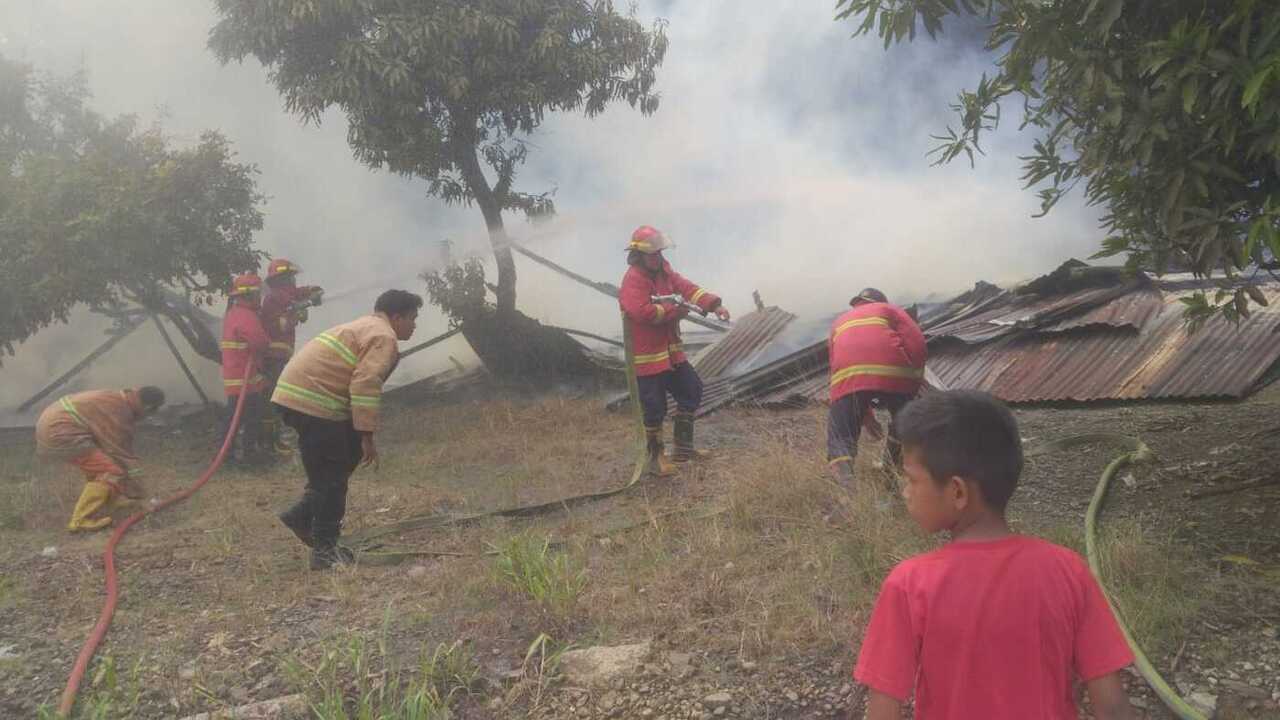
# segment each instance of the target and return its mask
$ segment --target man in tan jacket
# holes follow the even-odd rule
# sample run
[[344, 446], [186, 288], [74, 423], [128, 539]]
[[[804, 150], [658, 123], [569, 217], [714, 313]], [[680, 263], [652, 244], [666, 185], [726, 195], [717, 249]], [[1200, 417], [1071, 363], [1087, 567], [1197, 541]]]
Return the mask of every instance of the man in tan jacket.
[[423, 300], [420, 296], [401, 290], [387, 290], [376, 301], [373, 314], [330, 329], [313, 338], [289, 360], [280, 375], [272, 399], [287, 425], [299, 432], [298, 447], [307, 476], [307, 484], [301, 499], [278, 517], [305, 544], [312, 548], [311, 568], [317, 570], [352, 561], [351, 551], [336, 545], [345, 511], [349, 477], [359, 465], [376, 464], [378, 455], [375, 442], [383, 384], [399, 360], [398, 342], [411, 338]]
[[141, 475], [139, 460], [133, 450], [133, 440], [137, 421], [159, 408], [165, 401], [165, 395], [158, 387], [146, 386], [138, 389], [86, 391], [62, 397], [43, 411], [36, 423], [37, 453], [43, 457], [64, 460], [78, 467], [85, 476], [85, 486], [74, 508], [68, 529], [74, 532], [103, 529], [113, 522], [107, 513], [112, 502], [123, 496], [133, 499], [143, 498], [145, 491], [137, 478]]

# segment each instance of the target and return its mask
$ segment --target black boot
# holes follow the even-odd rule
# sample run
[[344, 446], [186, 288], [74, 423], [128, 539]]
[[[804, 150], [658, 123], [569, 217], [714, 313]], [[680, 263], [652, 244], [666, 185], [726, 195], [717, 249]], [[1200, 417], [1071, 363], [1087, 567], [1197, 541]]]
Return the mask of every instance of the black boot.
[[310, 565], [310, 570], [326, 570], [337, 564], [349, 564], [354, 562], [354, 554], [350, 549], [343, 547], [337, 543], [340, 527], [340, 523], [313, 521], [312, 533], [313, 541]]
[[672, 457], [673, 462], [681, 463], [707, 459], [707, 454], [694, 449], [694, 413], [680, 412], [674, 415], [673, 420], [674, 451]]
[[314, 547], [314, 541], [312, 533], [312, 517], [314, 501], [314, 494], [310, 492], [304, 492], [303, 498], [286, 510], [277, 515], [278, 519], [305, 545], [309, 547]]

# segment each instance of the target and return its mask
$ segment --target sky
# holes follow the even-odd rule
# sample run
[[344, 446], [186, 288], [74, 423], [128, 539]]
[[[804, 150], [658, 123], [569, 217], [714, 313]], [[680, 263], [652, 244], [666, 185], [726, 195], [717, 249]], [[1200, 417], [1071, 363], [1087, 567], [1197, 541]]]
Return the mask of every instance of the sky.
[[[1047, 218], [1034, 219], [1038, 200], [1020, 187], [1018, 157], [1031, 146], [1011, 112], [1005, 128], [989, 139], [975, 169], [963, 161], [933, 168], [927, 153], [952, 118], [947, 103], [989, 69], [992, 58], [975, 46], [973, 26], [937, 43], [924, 38], [886, 52], [877, 37], [851, 38], [852, 23], [836, 21], [831, 0], [639, 0], [636, 12], [645, 23], [664, 17], [671, 46], [658, 76], [661, 107], [649, 118], [621, 104], [592, 119], [570, 114], [552, 115], [530, 140], [530, 159], [516, 187], [533, 193], [555, 188], [558, 219], [535, 229], [518, 217], [507, 218], [508, 232], [530, 247], [590, 277], [617, 283], [625, 269], [622, 248], [635, 225], [651, 224], [665, 231], [678, 245], [668, 256], [679, 272], [723, 296], [731, 311], [746, 312], [757, 289], [765, 301], [811, 318], [836, 313], [859, 288], [875, 285], [900, 303], [962, 291], [978, 280], [1016, 282], [1050, 270], [1069, 257], [1086, 257], [1100, 245], [1097, 211], [1070, 197]], [[425, 183], [367, 169], [351, 158], [344, 116], [331, 112], [317, 128], [289, 115], [257, 62], [221, 66], [205, 46], [216, 13], [208, 0], [0, 0], [0, 54], [55, 73], [86, 70], [96, 110], [160, 121], [177, 143], [194, 143], [203, 129], [221, 130], [245, 162], [255, 163], [268, 204], [258, 247], [303, 265], [303, 282], [323, 284], [332, 295], [355, 288], [370, 288], [318, 309], [299, 340], [364, 312], [382, 286], [423, 290], [415, 276], [438, 258], [440, 240], [452, 240], [456, 255], [487, 254], [487, 239], [478, 209], [447, 206], [426, 196]], [[103, 325], [80, 313], [72, 327], [51, 328], [24, 345], [0, 367], [0, 408], [11, 407], [100, 342]], [[612, 335], [618, 333], [616, 303], [518, 258], [520, 308], [541, 321]], [[150, 328], [77, 381], [84, 386], [123, 386], [158, 377], [177, 400], [192, 397]], [[395, 380], [403, 382], [448, 365], [448, 357], [475, 362], [461, 337], [406, 362]], [[420, 340], [444, 330], [446, 321], [427, 308], [419, 325]], [[217, 391], [217, 366], [194, 358], [202, 382]]]

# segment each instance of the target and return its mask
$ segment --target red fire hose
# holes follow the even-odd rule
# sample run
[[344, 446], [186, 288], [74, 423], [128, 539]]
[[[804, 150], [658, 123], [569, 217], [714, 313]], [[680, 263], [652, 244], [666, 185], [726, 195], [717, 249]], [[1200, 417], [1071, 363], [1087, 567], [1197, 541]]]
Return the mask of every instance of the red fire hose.
[[[160, 511], [188, 498], [206, 484], [222, 464], [235, 436], [241, 416], [246, 395], [243, 391], [239, 397], [227, 433], [219, 450], [212, 462], [194, 484], [170, 497], [150, 507], [145, 507], [128, 518], [116, 528], [109, 539], [103, 554], [106, 591], [106, 598], [97, 622], [78, 656], [60, 700], [58, 712], [61, 717], [69, 717], [80, 685], [89, 663], [109, 628], [118, 599], [118, 587], [115, 566], [114, 551], [119, 542], [132, 526], [151, 513]], [[247, 382], [254, 369], [251, 361], [246, 369], [244, 380]]]

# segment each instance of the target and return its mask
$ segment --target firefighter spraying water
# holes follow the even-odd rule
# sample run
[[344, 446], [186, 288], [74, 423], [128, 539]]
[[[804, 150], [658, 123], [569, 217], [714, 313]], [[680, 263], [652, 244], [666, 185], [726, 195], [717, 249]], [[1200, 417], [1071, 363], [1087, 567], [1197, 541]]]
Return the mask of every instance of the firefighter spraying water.
[[[682, 350], [679, 322], [695, 307], [701, 314], [713, 313], [723, 322], [730, 321], [730, 314], [717, 295], [708, 292], [677, 273], [663, 255], [663, 251], [675, 247], [662, 232], [646, 225], [635, 230], [626, 248], [628, 268], [621, 283], [620, 304], [634, 339], [636, 373], [643, 412], [651, 474], [667, 477], [675, 472], [672, 462], [680, 463], [698, 459], [703, 455], [694, 448], [694, 419], [702, 397], [702, 382]], [[674, 450], [670, 458], [664, 453], [663, 424], [667, 411], [667, 394], [675, 400], [677, 408], [673, 421]]]
[[[705, 317], [712, 313], [698, 305], [688, 301], [681, 295], [675, 293], [666, 295], [655, 295], [650, 298], [650, 302], [657, 304], [672, 304]], [[728, 321], [724, 321], [723, 325], [729, 325]]]
[[[259, 316], [270, 341], [264, 355], [263, 370], [267, 383], [262, 396], [269, 398], [273, 392], [280, 375], [295, 349], [297, 326], [308, 321], [308, 309], [322, 304], [324, 289], [318, 286], [297, 286], [297, 275], [303, 271], [297, 264], [283, 258], [275, 258], [268, 264], [266, 280], [267, 292], [263, 300]], [[292, 449], [282, 443], [280, 421], [274, 413], [266, 412], [263, 418], [263, 432], [265, 440], [274, 450], [285, 454]]]

